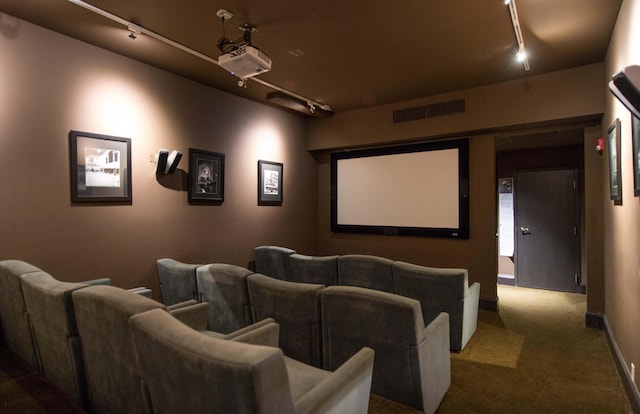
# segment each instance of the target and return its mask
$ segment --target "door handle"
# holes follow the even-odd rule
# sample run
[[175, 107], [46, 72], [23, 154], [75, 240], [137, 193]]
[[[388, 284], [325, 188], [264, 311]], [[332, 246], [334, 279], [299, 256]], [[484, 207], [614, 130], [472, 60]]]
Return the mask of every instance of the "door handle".
[[524, 235], [530, 235], [531, 233], [528, 227], [520, 227], [521, 234]]

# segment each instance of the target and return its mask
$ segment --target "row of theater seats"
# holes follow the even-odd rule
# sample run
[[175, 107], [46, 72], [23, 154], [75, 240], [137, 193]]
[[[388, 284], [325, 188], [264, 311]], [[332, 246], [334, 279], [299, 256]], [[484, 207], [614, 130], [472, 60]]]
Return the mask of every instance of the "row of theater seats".
[[209, 304], [192, 300], [166, 306], [145, 296], [146, 289], [126, 290], [108, 284], [108, 279], [98, 280], [98, 284], [62, 282], [32, 265], [18, 260], [0, 261], [0, 319], [6, 346], [39, 370], [51, 383], [76, 400], [81, 407], [92, 413], [171, 413], [182, 412], [293, 413], [310, 412], [367, 413], [373, 366], [373, 350], [362, 347], [332, 372], [319, 369], [285, 357], [278, 347], [279, 325], [269, 318], [227, 334], [206, 330]]
[[162, 297], [165, 304], [194, 299], [210, 303], [209, 329], [220, 332], [228, 332], [268, 318], [274, 319], [280, 326], [279, 344], [285, 355], [299, 362], [327, 370], [334, 370], [361, 348], [366, 347], [375, 350], [375, 356], [371, 392], [428, 413], [435, 412], [451, 384], [449, 330], [449, 316], [442, 312], [425, 326], [419, 301], [387, 292], [353, 286], [326, 286], [319, 284], [286, 281], [263, 275], [242, 267], [229, 264], [217, 263], [203, 265], [182, 263], [168, 257], [157, 261]]
[[467, 268], [440, 268], [423, 266], [377, 256], [356, 254], [323, 256], [313, 256], [298, 254], [295, 250], [278, 246], [258, 246], [254, 251], [256, 272], [283, 280], [307, 283], [320, 283], [328, 286], [333, 285], [358, 286], [388, 292], [415, 299], [420, 302], [424, 320], [427, 324], [442, 312], [448, 313], [450, 322], [450, 342], [451, 350], [459, 352], [464, 348], [475, 332], [477, 327], [480, 287], [478, 282], [469, 285]]

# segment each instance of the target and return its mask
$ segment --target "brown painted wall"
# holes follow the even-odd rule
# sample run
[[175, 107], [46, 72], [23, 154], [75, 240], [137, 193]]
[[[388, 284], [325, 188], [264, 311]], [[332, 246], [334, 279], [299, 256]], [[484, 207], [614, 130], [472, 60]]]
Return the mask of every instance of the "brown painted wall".
[[[621, 123], [622, 205], [615, 205], [609, 199], [608, 174], [608, 160], [606, 151], [601, 172], [605, 186], [603, 190], [604, 244], [605, 316], [627, 367], [640, 364], [640, 278], [640, 256], [638, 248], [640, 243], [640, 198], [634, 196], [633, 162], [631, 132], [631, 113], [607, 91], [606, 96], [606, 110], [602, 125], [601, 136], [606, 136], [607, 127], [618, 117]], [[640, 50], [637, 43], [640, 38], [640, 0], [624, 0], [622, 4], [606, 58], [606, 72], [602, 87], [606, 90], [606, 81], [617, 72], [626, 66], [640, 64]]]
[[497, 248], [496, 229], [496, 197], [486, 197], [482, 195], [490, 185], [492, 193], [495, 173], [493, 136], [474, 136], [470, 141], [470, 238], [466, 240], [443, 238], [383, 236], [335, 233], [330, 232], [330, 162], [328, 154], [322, 155], [319, 165], [319, 249], [320, 254], [347, 254], [352, 253], [377, 255], [403, 261], [436, 267], [461, 267], [469, 269], [470, 281], [481, 281], [481, 297], [496, 301]]
[[[497, 244], [496, 177], [494, 136], [504, 131], [532, 130], [579, 121], [603, 113], [604, 93], [601, 87], [604, 65], [596, 64], [572, 69], [433, 97], [341, 113], [330, 119], [309, 122], [308, 148], [319, 153], [319, 253], [324, 254], [366, 253], [432, 266], [461, 267], [469, 269], [469, 280], [481, 282], [481, 297], [494, 302], [497, 298], [496, 289], [498, 262]], [[335, 234], [330, 232], [329, 188], [330, 178], [329, 154], [332, 150], [382, 144], [391, 145], [415, 140], [470, 136], [470, 188], [471, 236], [469, 240], [458, 240]], [[392, 124], [392, 114], [394, 110], [462, 98], [466, 99], [466, 113], [398, 124]], [[593, 286], [593, 295], [602, 295], [602, 286]]]
[[[305, 122], [298, 117], [215, 90], [19, 20], [3, 14], [3, 21], [17, 30], [0, 32], [0, 77], [2, 84], [0, 95], [0, 151], [2, 158], [0, 185], [4, 194], [0, 203], [1, 230], [0, 259], [18, 258], [32, 263], [62, 280], [81, 280], [94, 277], [111, 277], [114, 284], [122, 287], [149, 286], [159, 298], [155, 260], [164, 256], [195, 263], [222, 262], [245, 266], [253, 259], [253, 247], [263, 244], [280, 244], [307, 251], [315, 251], [317, 247], [317, 165], [305, 146]], [[71, 129], [132, 138], [133, 204], [126, 206], [100, 206], [72, 205], [70, 201], [68, 133]], [[226, 153], [225, 200], [221, 206], [194, 206], [187, 203], [186, 183], [189, 147]], [[260, 158], [284, 163], [284, 202], [282, 207], [257, 207], [257, 163]], [[155, 164], [149, 160], [160, 148], [181, 150], [184, 155], [177, 172], [158, 183], [155, 176]]]

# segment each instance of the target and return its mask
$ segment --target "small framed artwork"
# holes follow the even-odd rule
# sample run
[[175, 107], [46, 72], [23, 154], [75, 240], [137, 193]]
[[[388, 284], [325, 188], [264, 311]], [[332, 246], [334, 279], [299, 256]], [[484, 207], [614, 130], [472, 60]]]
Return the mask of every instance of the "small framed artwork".
[[125, 138], [71, 130], [69, 134], [70, 164], [71, 202], [86, 202], [124, 204], [132, 204], [131, 175], [131, 142], [130, 138]]
[[622, 188], [621, 167], [620, 148], [621, 144], [620, 137], [620, 120], [616, 119], [609, 127], [607, 133], [608, 143], [609, 167], [610, 191], [610, 199], [619, 202], [622, 200]]
[[282, 205], [283, 197], [283, 164], [281, 163], [259, 160], [258, 163], [258, 205]]
[[640, 196], [640, 118], [631, 113], [632, 123], [632, 143], [633, 163], [634, 185], [634, 196]]
[[189, 172], [188, 201], [193, 204], [204, 203], [219, 204], [224, 201], [224, 179], [225, 155], [220, 153], [189, 148]]

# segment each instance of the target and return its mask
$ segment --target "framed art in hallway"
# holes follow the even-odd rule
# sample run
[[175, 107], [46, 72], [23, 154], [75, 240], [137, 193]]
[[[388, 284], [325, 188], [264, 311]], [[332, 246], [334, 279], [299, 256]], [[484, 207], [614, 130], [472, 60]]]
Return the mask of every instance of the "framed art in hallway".
[[632, 147], [633, 163], [634, 185], [634, 196], [640, 196], [640, 119], [633, 114], [631, 114], [632, 128]]
[[283, 163], [260, 160], [258, 162], [258, 205], [264, 206], [265, 205], [282, 205], [283, 197]]
[[69, 132], [71, 199], [73, 203], [80, 202], [131, 204], [132, 200], [131, 179], [131, 139], [73, 130]]
[[622, 201], [622, 184], [621, 169], [620, 148], [621, 144], [620, 137], [620, 119], [616, 119], [609, 127], [607, 133], [608, 156], [609, 164], [610, 197], [610, 199], [618, 203]]
[[189, 169], [188, 202], [194, 204], [204, 203], [213, 204], [221, 204], [224, 200], [224, 181], [225, 155], [221, 153], [189, 148]]

